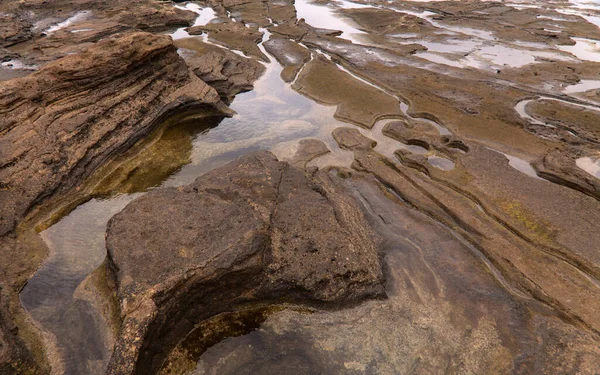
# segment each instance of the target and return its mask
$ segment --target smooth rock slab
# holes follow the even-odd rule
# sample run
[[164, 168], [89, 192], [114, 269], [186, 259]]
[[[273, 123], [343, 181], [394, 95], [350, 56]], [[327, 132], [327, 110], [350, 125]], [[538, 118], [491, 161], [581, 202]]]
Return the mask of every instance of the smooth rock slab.
[[156, 190], [134, 201], [108, 222], [107, 243], [109, 267], [114, 276], [122, 319], [121, 332], [109, 368], [110, 374], [149, 374], [157, 371], [168, 353], [196, 324], [222, 312], [229, 312], [249, 305], [279, 303], [306, 303], [319, 306], [337, 307], [384, 294], [382, 271], [377, 251], [379, 242], [354, 200], [319, 174], [312, 178], [267, 152], [259, 152], [242, 157], [199, 178], [190, 186]]

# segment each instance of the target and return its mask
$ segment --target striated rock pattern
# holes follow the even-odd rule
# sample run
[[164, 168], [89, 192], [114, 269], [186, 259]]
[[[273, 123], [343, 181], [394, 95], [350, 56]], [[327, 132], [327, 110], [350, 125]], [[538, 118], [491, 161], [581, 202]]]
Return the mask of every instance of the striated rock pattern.
[[3, 116], [0, 120], [0, 179], [3, 185], [0, 211], [2, 211], [0, 235], [11, 229], [16, 219], [20, 218], [36, 204], [49, 196], [72, 188], [113, 155], [133, 144], [154, 129], [159, 122], [178, 109], [204, 105], [222, 112], [226, 111], [215, 90], [193, 76], [179, 57], [169, 38], [143, 33], [134, 33], [119, 39], [109, 39], [81, 54], [68, 57], [48, 65], [39, 72], [23, 78], [6, 82], [0, 88], [0, 110]]
[[[57, 0], [50, 2], [42, 0], [24, 0], [26, 1], [0, 3], [0, 46], [9, 46], [38, 37], [48, 36], [52, 37], [54, 32], [48, 31], [50, 27], [71, 18], [75, 24], [87, 22], [91, 19], [101, 19], [106, 24], [124, 29], [155, 30], [165, 30], [177, 26], [187, 26], [191, 24], [195, 17], [193, 12], [176, 8], [165, 2], [150, 0], [134, 0], [124, 3], [114, 0], [104, 1], [100, 3], [92, 0]], [[62, 34], [64, 30], [56, 30], [63, 35], [58, 38], [52, 38], [53, 43], [68, 44], [73, 41], [69, 37], [80, 38], [76, 35]], [[90, 29], [85, 31], [86, 37], [95, 34], [97, 30]], [[43, 49], [50, 46], [44, 46], [45, 40], [39, 40]], [[130, 11], [135, 8], [135, 12]]]
[[[367, 146], [371, 140], [351, 128], [339, 128], [334, 131], [334, 137], [340, 146], [354, 151], [353, 169], [372, 174], [404, 201], [461, 234], [477, 247], [512, 285], [555, 309], [565, 320], [594, 332], [600, 331], [600, 292], [597, 287], [599, 258], [597, 250], [598, 236], [593, 229], [599, 217], [596, 200], [569, 189], [530, 177], [511, 168], [501, 154], [472, 143], [469, 151], [458, 160], [461, 166], [450, 172], [439, 171], [434, 168], [416, 168], [412, 165], [393, 164]], [[502, 171], [505, 180], [501, 182], [490, 180], [487, 170]], [[583, 218], [576, 230], [564, 231], [565, 223]], [[556, 283], [556, 275], [562, 275], [561, 283]], [[469, 167], [468, 177], [461, 169]], [[424, 171], [428, 177], [418, 174], [416, 170]], [[547, 197], [556, 197], [558, 201], [552, 201]], [[538, 209], [534, 214], [532, 207]]]
[[306, 303], [333, 307], [383, 295], [383, 276], [377, 252], [378, 241], [353, 199], [335, 188], [318, 174], [313, 178], [284, 162], [279, 162], [271, 153], [262, 152], [247, 155], [199, 178], [190, 186], [156, 190], [136, 200], [110, 220], [107, 231], [108, 266], [114, 275], [123, 322], [108, 372], [112, 374], [149, 374], [157, 371], [168, 353], [195, 325], [218, 314], [258, 304], [285, 303]]
[[[18, 224], [38, 206], [50, 198], [63, 196], [79, 187], [81, 183], [107, 161], [131, 146], [158, 127], [168, 117], [194, 109], [206, 109], [207, 113], [229, 114], [230, 110], [221, 102], [218, 93], [195, 76], [179, 56], [170, 38], [146, 33], [132, 33], [116, 39], [105, 39], [81, 54], [72, 55], [48, 64], [38, 72], [25, 77], [0, 83], [0, 252], [5, 266], [0, 276], [0, 301], [5, 308], [10, 301], [16, 301], [16, 294], [40, 260], [25, 241], [15, 239], [15, 231]], [[19, 345], [12, 344], [15, 332], [6, 309], [0, 307], [0, 363], [20, 363]]]

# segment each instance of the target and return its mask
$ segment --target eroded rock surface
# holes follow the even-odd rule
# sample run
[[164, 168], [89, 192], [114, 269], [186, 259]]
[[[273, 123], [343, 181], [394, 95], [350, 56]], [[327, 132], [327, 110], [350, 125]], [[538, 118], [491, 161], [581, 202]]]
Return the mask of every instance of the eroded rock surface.
[[[528, 176], [512, 168], [502, 154], [470, 142], [463, 142], [469, 151], [453, 154], [458, 167], [448, 173], [435, 168], [390, 160], [372, 150], [376, 143], [354, 128], [337, 128], [332, 135], [341, 147], [353, 151], [355, 159], [351, 170], [340, 168], [319, 172], [322, 179], [343, 187], [363, 204], [372, 227], [385, 239], [386, 300], [366, 302], [356, 307], [326, 314], [309, 314], [292, 311], [278, 312], [269, 317], [260, 329], [241, 337], [222, 341], [195, 359], [195, 374], [276, 374], [283, 369], [303, 374], [320, 373], [364, 374], [374, 372], [388, 374], [416, 372], [443, 373], [450, 371], [470, 373], [594, 373], [599, 370], [598, 329], [598, 269], [590, 266], [599, 264], [596, 252], [578, 236], [597, 245], [599, 241], [592, 228], [598, 217], [597, 202], [591, 197], [580, 197], [578, 192]], [[578, 216], [585, 217], [575, 234], [565, 230]], [[488, 170], [501, 171], [505, 180], [498, 185]], [[549, 206], [558, 202], [560, 206], [555, 211]], [[561, 197], [556, 201], [548, 200], [550, 196]], [[185, 348], [194, 343], [186, 339]], [[556, 275], [561, 275], [560, 283], [556, 282]]]
[[[231, 112], [221, 101], [217, 92], [194, 75], [179, 56], [170, 38], [146, 33], [132, 33], [118, 38], [104, 40], [83, 52], [50, 63], [36, 73], [0, 84], [0, 217], [0, 250], [6, 266], [0, 280], [3, 305], [17, 303], [15, 294], [23, 285], [26, 279], [39, 264], [42, 251], [37, 246], [39, 239], [16, 238], [17, 226], [40, 205], [52, 198], [64, 196], [78, 188], [83, 181], [118, 153], [125, 150], [150, 133], [169, 117], [193, 109], [223, 115]], [[3, 346], [4, 357], [2, 362], [15, 367], [11, 370], [16, 372], [21, 364], [18, 344]], [[8, 324], [3, 328], [5, 341], [12, 343], [11, 336], [17, 331]], [[11, 322], [10, 314], [2, 310], [2, 321]]]
[[[45, 197], [71, 189], [113, 155], [131, 145], [150, 132], [173, 111], [205, 105], [207, 109], [223, 113], [228, 112], [215, 90], [195, 77], [179, 57], [169, 38], [142, 33], [136, 33], [117, 39], [108, 39], [83, 53], [62, 59], [27, 77], [7, 82], [0, 86], [0, 103], [4, 117], [0, 121], [1, 136], [0, 141], [0, 179], [2, 183], [2, 235], [14, 228], [14, 223]], [[163, 74], [170, 79], [162, 79]]]
[[251, 90], [255, 81], [264, 73], [265, 68], [262, 64], [255, 60], [250, 58], [245, 58], [225, 49], [200, 41], [194, 38], [187, 38], [176, 41], [176, 45], [181, 49], [182, 56], [190, 67], [199, 78], [217, 90], [220, 96], [227, 101], [231, 101], [236, 94]]
[[[510, 3], [479, 1], [422, 2], [373, 0], [365, 2], [210, 0], [215, 16], [208, 24], [186, 29], [196, 36], [175, 41], [185, 62], [228, 103], [237, 92], [248, 90], [264, 69], [258, 59], [284, 65], [280, 76], [296, 90], [316, 101], [337, 107], [336, 118], [362, 127], [337, 129], [330, 137], [334, 125], [301, 116], [305, 108], [277, 97], [293, 90], [270, 90], [273, 75], [262, 81], [260, 89], [235, 108], [250, 128], [212, 137], [191, 144], [197, 133], [182, 126], [183, 138], [164, 136], [165, 140], [124, 162], [102, 186], [102, 194], [144, 191], [209, 148], [232, 154], [265, 146], [260, 117], [244, 118], [248, 108], [283, 120], [269, 130], [268, 139], [286, 139], [274, 147], [293, 165], [317, 165], [345, 165], [307, 178], [329, 192], [342, 186], [365, 207], [371, 225], [386, 239], [387, 299], [333, 312], [274, 312], [268, 296], [288, 286], [278, 283], [307, 268], [291, 262], [264, 273], [268, 265], [284, 263], [284, 256], [260, 257], [262, 244], [280, 240], [267, 229], [262, 243], [228, 234], [200, 249], [191, 245], [204, 230], [260, 231], [269, 203], [247, 207], [250, 200], [200, 186], [217, 214], [252, 217], [242, 223], [226, 221], [165, 226], [177, 241], [161, 242], [142, 228], [135, 228], [156, 242], [158, 255], [175, 243], [178, 256], [150, 261], [154, 268], [143, 271], [144, 256], [128, 259], [119, 295], [127, 321], [111, 371], [147, 373], [156, 370], [169, 349], [191, 328], [203, 339], [200, 354], [219, 340], [207, 343], [206, 334], [215, 336], [232, 321], [238, 336], [256, 328], [270, 315], [261, 329], [242, 338], [223, 341], [182, 367], [200, 373], [392, 373], [598, 373], [599, 292], [598, 181], [598, 67], [597, 57], [583, 38], [600, 39], [599, 11], [587, 5], [584, 11], [571, 2], [522, 1]], [[0, 4], [0, 58], [10, 64], [26, 63], [26, 69], [0, 68], [0, 80], [30, 74], [48, 62], [85, 49], [102, 38], [132, 29], [159, 31], [189, 26], [196, 15], [169, 2], [142, 0], [128, 2], [52, 1], [27, 0]], [[42, 241], [29, 236], [16, 254], [27, 254], [27, 259], [7, 259], [12, 290], [17, 290], [42, 258], [41, 253], [20, 251]], [[0, 324], [7, 327], [1, 360], [21, 352], [21, 370], [33, 363], [0, 310]], [[173, 212], [152, 207], [149, 199], [132, 207], [148, 207], [158, 227], [167, 217], [198, 216], [194, 205], [176, 204]], [[202, 265], [198, 259], [235, 241], [225, 254], [250, 245], [247, 258], [215, 258]], [[232, 310], [220, 302], [222, 298], [237, 310], [194, 326], [205, 315], [194, 313], [193, 305], [213, 313]], [[285, 221], [278, 209], [267, 215], [294, 232], [297, 219]], [[220, 269], [200, 281], [201, 275], [228, 261], [236, 267], [229, 273]], [[305, 129], [297, 137], [318, 137], [298, 142], [285, 137], [293, 127]], [[187, 187], [171, 193], [174, 201], [196, 194]], [[260, 200], [269, 201], [272, 182], [264, 181]], [[102, 309], [99, 296], [90, 291], [90, 309]], [[321, 22], [322, 16], [342, 17], [349, 23]], [[224, 286], [215, 283], [228, 277], [230, 289], [211, 300]], [[292, 293], [295, 302], [311, 297], [298, 291]], [[299, 190], [304, 204], [314, 195]], [[208, 163], [195, 170], [203, 173], [214, 165]], [[307, 291], [324, 285], [302, 284]], [[17, 302], [3, 298], [8, 310]], [[193, 290], [193, 285], [208, 286], [206, 290]], [[78, 319], [73, 325], [90, 329]], [[276, 281], [269, 290], [265, 280]], [[393, 116], [394, 122], [378, 121]], [[77, 339], [66, 346], [78, 347]]]
[[293, 86], [295, 90], [325, 104], [339, 105], [334, 117], [367, 128], [371, 128], [377, 120], [383, 117], [389, 117], [401, 114], [398, 99], [378, 89], [356, 80], [349, 74], [337, 68], [334, 64], [323, 57], [319, 56], [309, 62], [299, 75]]
[[285, 82], [292, 82], [296, 76], [298, 72], [311, 57], [311, 54], [309, 50], [287, 39], [281, 38], [273, 38], [264, 43], [265, 49], [270, 53], [275, 56], [278, 62], [284, 66], [281, 77]]
[[123, 322], [109, 370], [113, 374], [151, 373], [158, 370], [169, 351], [198, 323], [223, 312], [231, 312], [246, 306], [276, 303], [306, 303], [311, 305], [335, 307], [383, 295], [382, 274], [377, 252], [378, 241], [354, 200], [318, 174], [311, 179], [298, 169], [278, 160], [271, 153], [261, 152], [242, 157], [197, 179], [191, 186], [156, 190], [134, 201], [110, 220], [107, 231], [107, 245], [110, 270], [114, 273]]
[[35, 66], [39, 66], [72, 53], [78, 52], [87, 47], [92, 43], [117, 33], [129, 31], [164, 31], [177, 26], [190, 26], [195, 17], [193, 12], [176, 8], [166, 2], [151, 0], [136, 0], [125, 3], [111, 0], [100, 3], [88, 0], [69, 1], [65, 0], [57, 0], [50, 3], [42, 0], [28, 0], [18, 2], [6, 1], [0, 4], [1, 23], [0, 34], [0, 47], [9, 47], [14, 54], [13, 60]]

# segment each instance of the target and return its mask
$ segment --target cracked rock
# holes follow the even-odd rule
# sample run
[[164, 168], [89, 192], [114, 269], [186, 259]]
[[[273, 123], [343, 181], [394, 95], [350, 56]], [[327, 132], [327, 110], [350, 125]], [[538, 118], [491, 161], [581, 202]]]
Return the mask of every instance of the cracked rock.
[[259, 152], [242, 157], [197, 179], [193, 184], [178, 188], [158, 189], [134, 201], [110, 220], [107, 231], [107, 246], [110, 272], [114, 275], [122, 320], [121, 331], [108, 372], [114, 374], [154, 373], [159, 369], [169, 351], [199, 323], [218, 314], [258, 304], [289, 303], [335, 308], [369, 298], [380, 297], [384, 295], [382, 271], [378, 255], [379, 241], [353, 199], [328, 179], [326, 171], [317, 173], [313, 178], [307, 177], [301, 170], [279, 161], [270, 152]]

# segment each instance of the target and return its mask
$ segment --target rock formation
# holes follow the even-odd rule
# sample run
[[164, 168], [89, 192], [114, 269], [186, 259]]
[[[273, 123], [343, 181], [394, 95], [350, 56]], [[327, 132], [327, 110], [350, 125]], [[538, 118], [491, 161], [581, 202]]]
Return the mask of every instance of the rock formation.
[[[82, 182], [115, 156], [145, 137], [171, 116], [184, 116], [192, 110], [202, 113], [227, 115], [232, 112], [221, 102], [217, 92], [194, 75], [179, 56], [170, 38], [146, 33], [132, 33], [120, 37], [103, 40], [84, 52], [66, 57], [48, 64], [39, 71], [25, 77], [4, 82], [0, 86], [0, 248], [5, 266], [0, 280], [2, 306], [12, 302], [28, 276], [37, 266], [39, 258], [26, 242], [15, 238], [17, 226], [41, 204], [52, 198], [62, 197], [79, 188]], [[7, 322], [2, 328], [4, 340], [9, 343], [15, 330], [10, 328], [10, 320], [5, 311], [0, 311], [0, 322]], [[18, 351], [18, 345], [11, 344], [2, 347], [4, 357], [9, 358], [6, 362], [13, 361], [11, 353]]]
[[218, 47], [214, 45], [202, 42], [195, 38], [186, 38], [176, 41], [176, 45], [181, 49], [181, 53], [186, 62], [198, 77], [211, 86], [216, 89], [220, 96], [228, 102], [232, 100], [234, 96], [239, 93], [251, 90], [255, 81], [264, 73], [265, 68], [262, 64], [255, 60], [250, 58], [245, 58], [223, 48]]
[[116, 281], [118, 298], [123, 323], [109, 368], [110, 374], [149, 374], [158, 370], [169, 351], [197, 324], [218, 314], [255, 306], [286, 303], [336, 307], [383, 295], [382, 274], [377, 252], [378, 241], [353, 199], [328, 182], [320, 172], [313, 178], [266, 152], [247, 155], [199, 178], [190, 186], [155, 190], [129, 204], [123, 211], [112, 218], [107, 228], [107, 242], [109, 269]]

